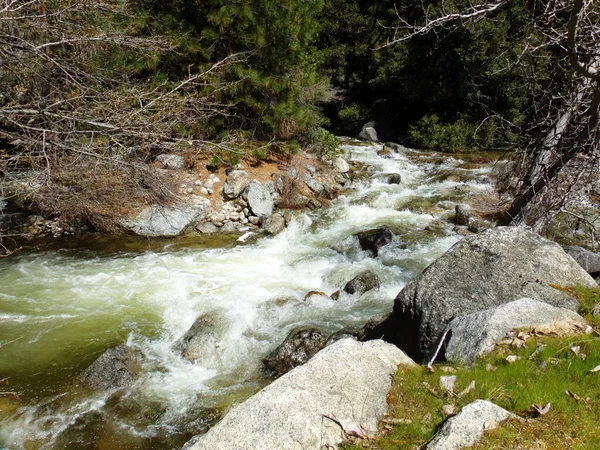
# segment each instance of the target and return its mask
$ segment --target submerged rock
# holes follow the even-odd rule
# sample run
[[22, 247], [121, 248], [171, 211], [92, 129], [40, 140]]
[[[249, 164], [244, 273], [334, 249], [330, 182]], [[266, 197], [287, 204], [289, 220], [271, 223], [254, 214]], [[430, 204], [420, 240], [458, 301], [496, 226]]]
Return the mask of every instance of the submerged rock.
[[377, 423], [388, 409], [386, 398], [399, 364], [414, 365], [412, 361], [395, 346], [379, 341], [362, 343], [349, 339], [343, 339], [322, 350], [304, 365], [296, 368], [283, 376], [243, 403], [234, 408], [218, 423], [205, 434], [184, 447], [187, 450], [273, 450], [292, 449], [319, 450], [325, 448], [336, 448], [346, 437], [342, 425], [346, 432], [353, 431], [370, 436], [377, 434]]
[[214, 365], [215, 361], [218, 361], [220, 357], [219, 345], [227, 327], [227, 321], [222, 315], [216, 312], [211, 312], [198, 317], [187, 332], [178, 340], [173, 345], [173, 350], [180, 353], [182, 357], [192, 362], [201, 360], [208, 366]]
[[305, 363], [320, 350], [325, 346], [326, 338], [319, 330], [310, 328], [292, 331], [281, 345], [276, 348], [272, 353], [262, 360], [265, 367], [276, 375], [282, 375], [288, 372], [294, 368]]
[[130, 385], [138, 375], [140, 371], [141, 359], [141, 353], [132, 348], [125, 345], [118, 345], [115, 347], [107, 350], [90, 365], [79, 377], [80, 381], [93, 389], [100, 390], [110, 390], [119, 388]]
[[392, 242], [393, 238], [393, 234], [389, 228], [385, 227], [375, 229], [361, 232], [356, 234], [361, 248], [366, 251], [370, 251], [375, 256], [377, 256], [380, 248]]
[[360, 273], [347, 283], [344, 288], [344, 291], [350, 294], [356, 294], [361, 295], [366, 292], [373, 289], [378, 289], [380, 286], [380, 282], [379, 278], [376, 273], [367, 270]]
[[500, 306], [453, 319], [446, 328], [448, 332], [445, 347], [445, 356], [447, 360], [465, 363], [473, 362], [477, 358], [491, 351], [499, 341], [503, 339], [511, 329], [521, 328], [542, 327], [549, 333], [563, 334], [583, 330], [585, 321], [580, 315], [573, 311], [567, 309], [554, 307], [538, 300], [523, 298]]
[[393, 174], [388, 175], [387, 179], [387, 183], [391, 185], [394, 184], [401, 184], [402, 178], [401, 179], [401, 174], [397, 173], [393, 173]]
[[497, 227], [463, 239], [411, 281], [396, 297], [392, 313], [381, 323], [372, 329], [368, 337], [378, 338], [383, 337], [419, 359], [429, 354], [448, 322], [454, 318], [497, 306], [525, 297], [575, 311], [578, 307], [578, 302], [559, 287], [581, 285], [592, 287], [596, 286], [594, 281], [559, 245], [521, 227]]
[[447, 420], [435, 437], [426, 447], [427, 450], [456, 450], [472, 446], [480, 439], [486, 429], [493, 429], [500, 423], [510, 418], [516, 418], [519, 417], [488, 401], [480, 400], [477, 400], [467, 405], [455, 416]]
[[105, 419], [99, 411], [90, 411], [79, 416], [62, 431], [57, 436], [53, 444], [53, 448], [60, 449], [65, 449], [94, 450], [98, 449], [97, 443], [104, 431], [105, 425]]

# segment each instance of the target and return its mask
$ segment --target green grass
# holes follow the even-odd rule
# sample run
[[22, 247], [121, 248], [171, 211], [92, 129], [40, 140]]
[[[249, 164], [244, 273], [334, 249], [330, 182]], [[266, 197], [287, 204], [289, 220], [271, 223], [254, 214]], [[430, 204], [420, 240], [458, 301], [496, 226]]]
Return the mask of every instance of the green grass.
[[[414, 368], [400, 367], [388, 397], [389, 412], [380, 425], [380, 433], [375, 439], [367, 441], [347, 441], [341, 448], [345, 450], [367, 449], [420, 449], [431, 439], [448, 417], [443, 410], [444, 405], [453, 405], [455, 413], [475, 399], [486, 399], [526, 419], [522, 421], [512, 420], [492, 431], [488, 431], [474, 449], [600, 449], [600, 372], [590, 372], [600, 364], [600, 336], [597, 325], [589, 313], [600, 298], [600, 289], [573, 288], [582, 303], [582, 311], [595, 327], [591, 333], [571, 336], [540, 336], [524, 331], [525, 340], [517, 340], [510, 344], [499, 345], [494, 351], [469, 367], [437, 365], [432, 373], [422, 366]], [[474, 380], [475, 388], [463, 396], [449, 395], [440, 386], [440, 376], [457, 375], [457, 383], [454, 392], [460, 392]], [[531, 405], [542, 406], [551, 402], [551, 408], [547, 414], [538, 417]], [[518, 360], [512, 363], [506, 361], [508, 355], [518, 356]]]

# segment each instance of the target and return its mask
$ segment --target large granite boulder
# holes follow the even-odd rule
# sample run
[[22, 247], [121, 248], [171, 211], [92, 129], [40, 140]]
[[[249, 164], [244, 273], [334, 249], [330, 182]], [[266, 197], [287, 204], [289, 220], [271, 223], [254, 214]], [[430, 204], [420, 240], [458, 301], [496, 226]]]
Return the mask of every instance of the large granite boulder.
[[359, 138], [360, 139], [372, 142], [378, 142], [378, 136], [376, 131], [374, 127], [376, 123], [372, 122], [369, 122], [364, 125], [363, 126], [361, 131], [358, 136]]
[[231, 170], [227, 176], [225, 183], [223, 187], [223, 196], [225, 200], [233, 200], [239, 197], [252, 180], [249, 174], [243, 170]]
[[79, 376], [79, 380], [84, 384], [93, 389], [98, 390], [111, 390], [116, 389], [130, 385], [137, 377], [141, 369], [141, 354], [134, 349], [122, 344], [107, 350], [102, 354]]
[[377, 432], [377, 423], [388, 409], [386, 397], [399, 364], [414, 365], [412, 361], [395, 346], [379, 341], [373, 341], [361, 343], [351, 339], [343, 339], [322, 350], [304, 365], [298, 367], [283, 376], [243, 403], [233, 409], [218, 423], [206, 433], [185, 446], [185, 450], [320, 450], [324, 448], [336, 448], [345, 438], [344, 430], [372, 436]]
[[216, 312], [211, 312], [198, 317], [186, 333], [173, 344], [173, 350], [181, 354], [182, 357], [194, 363], [200, 360], [207, 366], [213, 366], [215, 362], [220, 360], [220, 355], [219, 344], [222, 340], [228, 326], [227, 322], [223, 315]]
[[246, 188], [244, 192], [244, 198], [246, 199], [249, 208], [255, 216], [263, 218], [269, 217], [273, 212], [274, 204], [272, 196], [268, 189], [258, 182], [251, 182]]
[[326, 345], [326, 337], [318, 330], [308, 328], [292, 331], [285, 340], [285, 341], [266, 357], [263, 360], [264, 367], [277, 376], [285, 374], [294, 368], [305, 363]]
[[397, 345], [414, 358], [422, 358], [429, 354], [445, 327], [453, 318], [466, 315], [526, 297], [542, 301], [551, 305], [576, 311], [579, 303], [560, 287], [579, 285], [594, 287], [596, 283], [559, 245], [521, 227], [497, 227], [463, 239], [411, 281], [396, 297], [393, 310], [382, 322], [368, 333], [367, 338], [383, 338]]
[[122, 225], [138, 235], [150, 237], [173, 237], [181, 234], [206, 217], [210, 209], [210, 200], [197, 196], [194, 200], [188, 203], [176, 206], [169, 206], [151, 205], [142, 210], [135, 219], [122, 221]]
[[426, 447], [427, 450], [457, 450], [473, 446], [482, 436], [486, 429], [493, 429], [500, 423], [508, 419], [513, 418], [517, 419], [517, 416], [502, 408], [488, 401], [482, 400], [476, 400], [467, 405], [455, 416], [447, 420], [435, 437]]
[[505, 338], [510, 330], [520, 328], [541, 328], [548, 333], [564, 334], [579, 331], [584, 328], [585, 320], [578, 314], [570, 309], [558, 308], [537, 300], [523, 298], [500, 306], [453, 319], [448, 325], [444, 347], [446, 360], [464, 363], [469, 363], [492, 350], [498, 342]]
[[361, 249], [370, 252], [375, 256], [377, 256], [380, 248], [392, 242], [393, 238], [393, 233], [389, 228], [385, 227], [369, 230], [357, 233], [356, 236], [358, 239]]
[[340, 157], [337, 157], [332, 160], [334, 170], [341, 173], [345, 173], [349, 172], [350, 168], [348, 162], [344, 159]]

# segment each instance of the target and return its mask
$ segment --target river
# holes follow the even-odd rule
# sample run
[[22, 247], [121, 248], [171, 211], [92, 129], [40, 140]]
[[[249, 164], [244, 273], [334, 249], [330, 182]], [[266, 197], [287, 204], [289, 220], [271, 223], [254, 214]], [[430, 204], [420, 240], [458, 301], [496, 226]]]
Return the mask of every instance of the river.
[[[253, 236], [241, 243], [236, 236], [212, 236], [163, 241], [156, 240], [96, 238], [82, 242], [73, 239], [23, 251], [0, 262], [0, 448], [21, 449], [81, 448], [86, 449], [168, 449], [180, 447], [192, 436], [202, 432], [230, 405], [247, 398], [267, 383], [259, 361], [277, 346], [294, 327], [313, 326], [327, 333], [360, 326], [372, 316], [391, 310], [394, 297], [407, 282], [461, 238], [447, 219], [463, 197], [488, 192], [490, 165], [475, 164], [457, 157], [410, 152], [385, 159], [377, 155], [378, 146], [347, 142], [341, 146], [346, 158], [368, 164], [368, 176], [324, 209], [298, 213], [285, 231], [275, 237]], [[107, 348], [123, 342], [140, 350], [145, 355], [141, 375], [132, 386], [116, 393], [92, 393], [77, 383], [77, 376]], [[223, 324], [220, 341], [195, 365], [184, 359], [171, 347], [199, 315], [208, 313], [218, 316]], [[331, 294], [360, 272], [369, 268], [381, 278], [381, 289], [356, 296], [344, 294], [336, 301], [316, 295], [303, 302], [306, 293], [314, 290]], [[359, 249], [354, 233], [386, 225], [395, 232], [394, 242], [383, 248], [375, 259]], [[385, 176], [391, 173], [401, 173], [401, 185], [388, 185]]]

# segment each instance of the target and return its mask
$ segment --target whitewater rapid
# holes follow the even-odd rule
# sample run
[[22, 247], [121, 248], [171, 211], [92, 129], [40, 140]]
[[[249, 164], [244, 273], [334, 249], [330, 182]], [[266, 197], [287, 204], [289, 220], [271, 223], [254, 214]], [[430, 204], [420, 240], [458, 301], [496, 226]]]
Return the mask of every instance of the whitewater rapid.
[[[447, 219], [461, 198], [490, 190], [489, 167], [467, 168], [461, 159], [409, 152], [385, 159], [376, 153], [382, 146], [348, 142], [340, 147], [347, 159], [368, 165], [368, 175], [323, 210], [297, 213], [290, 225], [276, 237], [252, 236], [248, 243], [234, 242], [220, 248], [162, 246], [158, 249], [114, 252], [42, 251], [19, 254], [0, 262], [0, 381], [0, 390], [10, 393], [0, 397], [0, 449], [58, 448], [78, 438], [82, 448], [175, 448], [202, 430], [230, 404], [243, 400], [266, 384], [260, 360], [281, 343], [291, 330], [304, 326], [316, 327], [326, 333], [359, 327], [372, 316], [390, 311], [396, 294], [412, 278], [461, 238]], [[145, 355], [141, 375], [132, 386], [118, 393], [91, 393], [77, 385], [77, 376], [98, 354], [120, 342], [139, 349]], [[171, 347], [203, 313], [219, 316], [223, 328], [216, 351], [210, 351], [193, 365]], [[302, 301], [309, 290], [331, 294], [360, 272], [369, 269], [379, 274], [381, 289], [358, 296], [342, 294], [337, 301], [318, 295]], [[358, 247], [354, 233], [386, 225], [395, 232], [394, 242], [383, 248], [375, 259]], [[387, 185], [387, 174], [401, 173], [402, 184]], [[444, 174], [462, 174], [460, 180]]]

